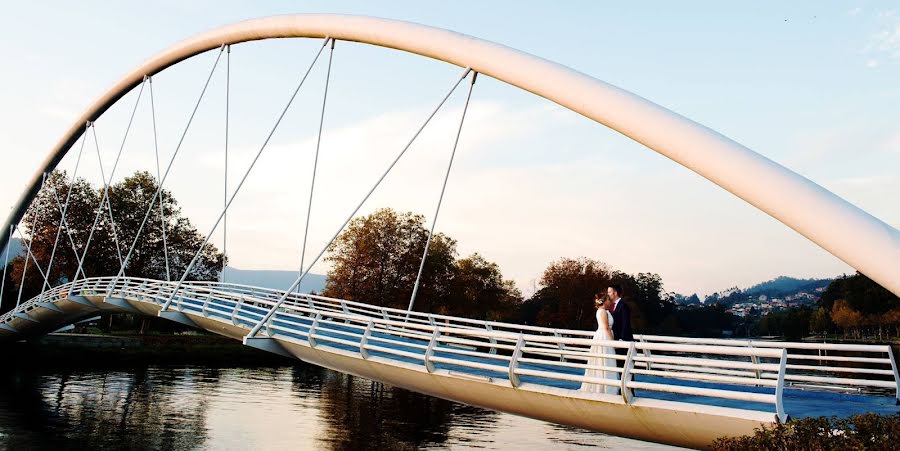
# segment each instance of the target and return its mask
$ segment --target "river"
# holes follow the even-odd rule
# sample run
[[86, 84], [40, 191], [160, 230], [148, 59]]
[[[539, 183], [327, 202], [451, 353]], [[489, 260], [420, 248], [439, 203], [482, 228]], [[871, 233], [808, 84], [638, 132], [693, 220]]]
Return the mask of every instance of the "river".
[[620, 438], [458, 404], [301, 363], [294, 365], [246, 366], [157, 365], [144, 363], [108, 364], [101, 368], [48, 365], [12, 369], [15, 362], [5, 359], [0, 377], [0, 449], [218, 449], [320, 449], [343, 450], [368, 449], [578, 449], [591, 448], [661, 450], [677, 448]]

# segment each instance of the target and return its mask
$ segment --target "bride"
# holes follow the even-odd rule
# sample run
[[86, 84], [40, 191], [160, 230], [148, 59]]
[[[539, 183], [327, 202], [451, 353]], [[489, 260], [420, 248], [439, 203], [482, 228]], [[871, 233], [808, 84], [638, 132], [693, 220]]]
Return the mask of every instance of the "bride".
[[[613, 300], [607, 296], [599, 294], [595, 298], [596, 316], [598, 328], [593, 337], [594, 341], [610, 341], [614, 339], [612, 331], [613, 319], [611, 312], [613, 305]], [[617, 368], [615, 359], [592, 357], [587, 359], [588, 368], [585, 373], [585, 377], [619, 380], [619, 374], [615, 369]], [[594, 393], [619, 394], [619, 388], [615, 386], [609, 386], [587, 382], [582, 384], [580, 390]], [[590, 351], [591, 355], [614, 355], [616, 350], [612, 347], [596, 344], [591, 346]], [[610, 367], [610, 371], [598, 369], [601, 367]]]

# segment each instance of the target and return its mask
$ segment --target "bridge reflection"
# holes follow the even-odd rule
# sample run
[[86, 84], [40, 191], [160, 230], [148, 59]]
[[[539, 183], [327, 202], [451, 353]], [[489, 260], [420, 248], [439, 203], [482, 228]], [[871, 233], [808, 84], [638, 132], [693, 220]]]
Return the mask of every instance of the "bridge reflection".
[[[0, 377], [0, 449], [190, 449], [226, 446], [312, 447], [337, 450], [369, 448], [408, 449], [445, 444], [452, 434], [451, 428], [476, 426], [480, 430], [491, 429], [500, 414], [427, 396], [310, 365], [215, 368], [190, 366], [102, 365], [98, 368], [74, 367], [62, 362], [58, 365], [30, 366], [4, 372]], [[272, 416], [285, 410], [292, 412], [275, 424], [283, 430], [277, 435], [259, 437], [260, 424], [272, 421]], [[250, 391], [268, 385], [267, 396], [251, 399]], [[262, 425], [262, 432], [273, 432]], [[596, 435], [582, 432], [572, 434]]]

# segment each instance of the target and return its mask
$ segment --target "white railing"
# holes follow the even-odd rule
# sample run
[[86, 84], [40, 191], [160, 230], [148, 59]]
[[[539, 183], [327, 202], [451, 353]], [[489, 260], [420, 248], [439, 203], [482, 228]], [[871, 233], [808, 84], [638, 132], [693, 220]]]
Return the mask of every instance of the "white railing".
[[[786, 383], [806, 388], [851, 387], [893, 388], [900, 393], [900, 381], [892, 353], [887, 346], [728, 340], [641, 335], [633, 342], [592, 340], [592, 332], [519, 325], [400, 310], [320, 296], [290, 293], [286, 301], [263, 327], [264, 336], [296, 341], [314, 347], [323, 345], [358, 354], [360, 358], [382, 360], [389, 363], [420, 366], [429, 372], [444, 371], [459, 376], [494, 382], [502, 380], [517, 388], [556, 387], [595, 397], [594, 392], [578, 392], [578, 383], [614, 387], [625, 404], [631, 402], [634, 389], [762, 403], [773, 404], [780, 420], [785, 418], [781, 397]], [[175, 294], [173, 306], [177, 311], [202, 315], [250, 328], [259, 323], [285, 292], [243, 285], [212, 282], [188, 282]], [[108, 292], [118, 298], [162, 304], [173, 294], [175, 283], [139, 278], [120, 278], [113, 287], [113, 277], [85, 279], [59, 286], [1, 316], [0, 326], [18, 318], [28, 318], [30, 311], [73, 296], [103, 296]], [[616, 379], [587, 376], [589, 369], [617, 375]], [[615, 367], [600, 367], [596, 362], [599, 358], [622, 362]], [[601, 346], [622, 352], [605, 355], [591, 348]], [[890, 368], [868, 368], [874, 364]]]

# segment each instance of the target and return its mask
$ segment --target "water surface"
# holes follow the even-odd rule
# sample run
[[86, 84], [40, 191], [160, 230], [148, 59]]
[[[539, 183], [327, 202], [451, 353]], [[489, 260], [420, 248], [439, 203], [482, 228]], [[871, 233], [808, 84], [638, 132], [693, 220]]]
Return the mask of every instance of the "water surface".
[[323, 449], [344, 450], [367, 449], [522, 449], [561, 450], [590, 448], [662, 450], [675, 448], [611, 436], [490, 411], [442, 400], [301, 363], [297, 365], [237, 367], [171, 366], [132, 364], [125, 368], [84, 369], [60, 368], [32, 368], [4, 371], [0, 378], [0, 449]]

